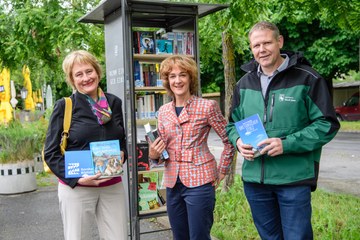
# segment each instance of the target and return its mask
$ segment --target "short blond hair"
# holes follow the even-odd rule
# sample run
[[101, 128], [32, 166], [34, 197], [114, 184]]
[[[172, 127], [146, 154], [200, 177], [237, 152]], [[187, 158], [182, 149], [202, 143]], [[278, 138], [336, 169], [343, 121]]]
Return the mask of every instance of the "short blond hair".
[[164, 88], [165, 88], [169, 96], [174, 96], [174, 94], [171, 89], [170, 86], [169, 79], [169, 75], [173, 68], [175, 66], [179, 67], [181, 70], [185, 71], [189, 74], [190, 78], [190, 94], [195, 96], [198, 92], [199, 85], [198, 80], [198, 68], [196, 62], [191, 57], [183, 55], [175, 55], [169, 57], [162, 61], [161, 65], [160, 66], [160, 78], [162, 79]]
[[278, 39], [280, 35], [280, 32], [277, 26], [274, 24], [270, 22], [265, 21], [261, 21], [257, 23], [256, 23], [251, 29], [248, 35], [249, 39], [254, 31], [261, 30], [269, 30], [273, 31], [273, 35], [275, 39]]
[[100, 81], [102, 73], [101, 66], [95, 56], [94, 56], [90, 53], [88, 51], [82, 50], [77, 50], [68, 54], [63, 61], [62, 66], [64, 72], [66, 76], [66, 81], [68, 85], [75, 89], [74, 80], [72, 74], [74, 64], [78, 63], [81, 64], [89, 64], [93, 66], [98, 75]]

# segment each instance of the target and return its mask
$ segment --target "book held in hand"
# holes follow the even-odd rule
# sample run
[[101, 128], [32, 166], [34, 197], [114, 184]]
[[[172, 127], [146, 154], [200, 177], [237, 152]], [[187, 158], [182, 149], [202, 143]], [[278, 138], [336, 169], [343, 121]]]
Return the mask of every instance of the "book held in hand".
[[121, 162], [121, 157], [119, 140], [110, 140], [106, 141], [90, 142], [90, 150], [69, 151], [65, 151], [65, 178], [77, 178], [95, 175], [99, 172], [103, 175], [99, 178], [103, 178], [121, 176], [123, 172], [123, 168]]
[[121, 161], [121, 157], [119, 140], [110, 140], [106, 141], [90, 142], [90, 149], [92, 154], [92, 158], [94, 163], [94, 173], [96, 174], [100, 172], [102, 174], [101, 178], [118, 176], [122, 175], [123, 171], [123, 167]]
[[[145, 131], [147, 135], [152, 142], [156, 140], [156, 137], [157, 139], [159, 135], [156, 129], [154, 130], [151, 129], [151, 127], [149, 123], [148, 123], [144, 125]], [[161, 157], [164, 161], [165, 160], [169, 158], [169, 155], [165, 148], [165, 150], [162, 152]]]
[[238, 132], [243, 143], [246, 144], [251, 145], [253, 148], [254, 153], [254, 157], [257, 157], [261, 155], [260, 153], [261, 149], [266, 146], [263, 145], [259, 147], [257, 146], [259, 142], [268, 138], [267, 134], [264, 127], [258, 114], [255, 114], [251, 116], [235, 123], [236, 128]]
[[77, 178], [94, 175], [94, 170], [93, 163], [90, 150], [83, 150], [79, 151], [65, 151], [64, 158], [65, 156], [65, 178]]

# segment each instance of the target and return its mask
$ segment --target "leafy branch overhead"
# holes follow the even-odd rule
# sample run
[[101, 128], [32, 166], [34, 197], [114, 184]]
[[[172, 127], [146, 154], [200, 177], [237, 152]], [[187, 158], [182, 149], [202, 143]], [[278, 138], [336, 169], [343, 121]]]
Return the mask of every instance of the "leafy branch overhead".
[[[303, 52], [317, 70], [329, 81], [335, 76], [354, 70], [359, 70], [360, 20], [360, 1], [356, 0], [339, 1], [335, 0], [271, 0], [267, 1], [261, 0], [192, 0], [196, 2], [219, 4], [229, 4], [229, 8], [200, 19], [199, 26], [201, 69], [201, 75], [203, 92], [220, 91], [224, 85], [224, 69], [222, 59], [222, 33], [232, 37], [235, 63], [236, 80], [243, 74], [239, 67], [251, 58], [247, 34], [251, 26], [259, 20], [270, 20], [277, 24], [285, 37], [285, 48]], [[96, 6], [101, 0], [0, 0], [0, 61], [1, 67], [6, 66], [10, 68], [12, 78], [18, 87], [22, 85], [21, 68], [26, 63], [30, 68], [34, 90], [46, 83], [52, 85], [57, 97], [70, 94], [70, 90], [63, 81], [64, 77], [61, 68], [61, 64], [64, 57], [68, 52], [74, 49], [87, 49], [93, 52], [104, 64], [104, 36], [103, 25], [85, 24], [79, 23], [78, 19]]]
[[28, 65], [31, 71], [32, 81], [35, 89], [40, 88], [44, 83], [51, 84], [55, 90], [59, 95], [67, 95], [70, 91], [63, 83], [63, 76], [61, 68], [61, 64], [64, 57], [69, 51], [81, 48], [89, 49], [103, 59], [104, 46], [103, 33], [103, 26], [99, 26], [88, 24], [81, 24], [76, 21], [100, 1], [93, 0], [81, 1], [71, 1], [57, 0], [43, 1], [3, 0], [0, 4], [0, 56], [1, 66], [9, 67], [16, 83], [20, 86], [23, 80], [16, 74], [24, 64]]

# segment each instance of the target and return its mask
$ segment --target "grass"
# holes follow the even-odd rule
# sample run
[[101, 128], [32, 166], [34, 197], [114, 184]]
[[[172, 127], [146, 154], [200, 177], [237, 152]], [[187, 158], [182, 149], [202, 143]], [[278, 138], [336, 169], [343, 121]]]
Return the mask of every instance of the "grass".
[[[312, 195], [312, 200], [313, 212], [312, 219], [314, 234], [314, 239], [330, 240], [355, 239], [360, 239], [360, 198], [344, 194], [329, 193], [318, 188]], [[221, 240], [242, 239], [260, 239], [253, 223], [249, 206], [243, 192], [243, 185], [239, 175], [236, 175], [234, 186], [226, 193], [221, 193], [221, 186], [217, 191], [217, 197], [214, 218], [214, 224], [212, 230], [212, 235]]]
[[340, 124], [341, 126], [340, 131], [348, 132], [355, 131], [360, 131], [360, 121], [341, 121]]
[[36, 174], [36, 179], [38, 188], [39, 187], [43, 187], [56, 186], [58, 182], [57, 183], [57, 179], [55, 175], [51, 173], [41, 172], [40, 172]]

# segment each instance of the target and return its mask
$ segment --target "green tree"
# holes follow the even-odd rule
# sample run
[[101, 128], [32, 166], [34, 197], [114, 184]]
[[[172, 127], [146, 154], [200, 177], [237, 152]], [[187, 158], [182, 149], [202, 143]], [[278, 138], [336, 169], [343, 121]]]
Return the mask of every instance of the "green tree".
[[304, 52], [305, 56], [310, 60], [314, 68], [318, 70], [327, 80], [331, 81], [336, 75], [347, 72], [352, 69], [358, 69], [360, 63], [359, 58], [354, 58], [354, 51], [360, 57], [359, 47], [360, 27], [358, 23], [360, 20], [360, 2], [356, 0], [343, 1], [329, 0], [309, 1], [311, 0], [298, 0], [290, 2], [281, 0], [279, 1], [272, 1], [271, 9], [274, 14], [272, 16], [273, 21], [277, 23], [286, 40], [284, 48], [291, 49]]
[[[226, 79], [230, 71], [238, 72], [238, 66], [233, 67], [232, 62], [226, 59], [233, 59], [240, 65], [250, 59], [251, 55], [248, 45], [247, 32], [254, 23], [260, 20], [270, 20], [277, 24], [286, 37], [285, 48], [306, 52], [305, 56], [311, 61], [316, 69], [326, 78], [330, 79], [338, 72], [345, 72], [354, 67], [357, 61], [353, 56], [353, 49], [357, 49], [354, 40], [358, 39], [359, 17], [359, 2], [355, 0], [344, 2], [333, 0], [328, 1], [324, 0], [315, 1], [305, 0], [288, 1], [284, 0], [262, 1], [237, 1], [216, 1], [216, 3], [230, 3], [229, 9], [209, 16], [200, 21], [201, 65], [201, 75], [203, 90], [207, 91], [213, 84], [214, 79], [220, 87], [232, 94], [233, 79]], [[221, 71], [222, 67], [221, 58], [224, 64], [224, 79]], [[229, 109], [230, 103], [227, 99], [224, 108]], [[234, 53], [234, 57], [228, 56]], [[211, 4], [211, 0], [206, 2]], [[225, 40], [229, 44], [224, 44]]]
[[[70, 94], [70, 90], [65, 84], [61, 66], [62, 61], [65, 55], [70, 51], [76, 49], [87, 49], [95, 54], [103, 61], [104, 45], [103, 30], [103, 26], [84, 24], [79, 23], [77, 20], [97, 4], [99, 0], [68, 1], [62, 0], [3, 0], [0, 4], [0, 25], [1, 29], [0, 50], [0, 57], [1, 65], [9, 67], [12, 73], [21, 71], [23, 64], [27, 64], [31, 71], [31, 78], [33, 85], [33, 89], [38, 89], [45, 83], [50, 84], [58, 97]], [[14, 74], [18, 88], [21, 88], [23, 79], [20, 74]]]
[[[267, 18], [268, 8], [265, 1], [261, 1], [255, 0], [250, 2], [243, 0], [232, 0], [230, 4], [229, 8], [220, 12], [208, 16], [200, 22], [201, 62], [201, 66], [208, 66], [208, 70], [214, 75], [216, 79], [221, 81], [219, 74], [221, 73], [224, 80], [219, 85], [223, 89], [224, 101], [225, 117], [228, 118], [230, 114], [230, 110], [229, 106], [231, 106], [233, 89], [236, 83], [236, 56], [243, 59], [248, 51], [247, 32], [252, 24], [262, 18]], [[233, 184], [237, 158], [235, 155], [231, 167], [230, 172], [224, 180], [223, 189], [225, 192]], [[205, 80], [204, 68], [202, 68], [202, 84], [206, 86]], [[214, 60], [214, 55], [219, 55], [219, 61]], [[223, 71], [215, 71], [222, 68], [218, 66], [223, 66]], [[213, 60], [215, 64], [208, 64]], [[217, 66], [213, 69], [209, 66]]]

